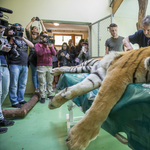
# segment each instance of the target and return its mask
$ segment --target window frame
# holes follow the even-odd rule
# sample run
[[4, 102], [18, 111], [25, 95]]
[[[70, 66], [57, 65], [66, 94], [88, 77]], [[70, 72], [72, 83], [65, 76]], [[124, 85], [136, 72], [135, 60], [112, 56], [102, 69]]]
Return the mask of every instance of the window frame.
[[[76, 46], [75, 43], [75, 36], [81, 36], [81, 40], [83, 36], [82, 34], [63, 34], [59, 33], [59, 34], [54, 33], [53, 36], [54, 40], [55, 38], [55, 36], [71, 36], [73, 38], [71, 38], [73, 41], [74, 46]], [[55, 47], [61, 47], [63, 45], [55, 45]], [[67, 42], [67, 44], [68, 44], [68, 43]]]

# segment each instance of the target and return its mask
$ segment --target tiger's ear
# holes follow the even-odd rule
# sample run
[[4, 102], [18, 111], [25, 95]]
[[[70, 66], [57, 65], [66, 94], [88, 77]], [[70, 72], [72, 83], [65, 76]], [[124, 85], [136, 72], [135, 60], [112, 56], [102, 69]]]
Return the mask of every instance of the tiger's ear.
[[144, 67], [145, 65], [146, 70], [150, 71], [150, 57], [147, 57], [144, 62]]

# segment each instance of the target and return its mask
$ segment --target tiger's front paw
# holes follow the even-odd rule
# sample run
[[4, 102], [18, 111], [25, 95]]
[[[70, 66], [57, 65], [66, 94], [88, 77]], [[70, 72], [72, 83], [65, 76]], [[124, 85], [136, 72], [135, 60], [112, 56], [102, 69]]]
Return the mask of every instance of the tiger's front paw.
[[92, 126], [89, 128], [87, 123], [87, 127], [86, 124], [79, 123], [75, 125], [69, 132], [68, 139], [67, 138], [66, 143], [67, 145], [69, 150], [85, 150], [86, 146], [87, 147], [91, 140], [95, 138], [95, 136], [96, 138], [99, 132], [99, 128], [101, 127], [95, 128], [93, 127], [95, 126]]
[[48, 105], [49, 109], [55, 109], [59, 107], [67, 101], [69, 101], [67, 99], [61, 96], [61, 92], [57, 94], [53, 97], [54, 98], [49, 100], [49, 104]]
[[62, 74], [63, 72], [62, 68], [58, 68], [60, 67], [52, 69], [51, 74], [55, 76]]

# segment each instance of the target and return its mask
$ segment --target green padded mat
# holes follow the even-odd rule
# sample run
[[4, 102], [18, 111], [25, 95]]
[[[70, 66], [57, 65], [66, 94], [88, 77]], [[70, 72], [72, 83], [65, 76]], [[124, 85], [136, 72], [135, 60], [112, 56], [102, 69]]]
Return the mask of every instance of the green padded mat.
[[[141, 85], [144, 83], [140, 83], [136, 84], [129, 84], [125, 92], [122, 96], [118, 103], [114, 106], [109, 115], [106, 121], [102, 124], [102, 128], [114, 136], [116, 133], [120, 132], [124, 132], [127, 134], [128, 142], [129, 147], [133, 150], [150, 150], [150, 88], [146, 88]], [[90, 74], [86, 73], [82, 73], [78, 74], [74, 73], [65, 73], [60, 77], [57, 88], [62, 90], [66, 87], [67, 87], [71, 86], [80, 82]], [[76, 105], [81, 106], [82, 106], [84, 112], [88, 109], [89, 109], [93, 101], [92, 100], [96, 95], [99, 89], [97, 89], [81, 96], [79, 96], [73, 99], [73, 101]]]

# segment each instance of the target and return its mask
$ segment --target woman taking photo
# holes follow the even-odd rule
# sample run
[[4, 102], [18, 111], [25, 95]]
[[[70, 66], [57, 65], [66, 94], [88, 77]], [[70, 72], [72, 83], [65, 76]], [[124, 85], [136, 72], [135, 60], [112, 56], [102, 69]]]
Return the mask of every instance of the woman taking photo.
[[[42, 27], [42, 31], [46, 31], [46, 30], [42, 21], [42, 20], [36, 17], [33, 17], [29, 23], [26, 27], [26, 35], [29, 41], [31, 41], [34, 45], [40, 41], [40, 37], [38, 27], [34, 26], [32, 27], [33, 22], [35, 21], [39, 21]], [[32, 80], [35, 90], [35, 92], [39, 92], [39, 87], [37, 77], [37, 57], [35, 51], [35, 49], [33, 48], [31, 49], [30, 47], [30, 52], [28, 58], [29, 63], [31, 68], [32, 76]]]
[[72, 52], [68, 50], [68, 47], [66, 42], [65, 41], [62, 45], [62, 49], [60, 51], [59, 49], [58, 56], [58, 60], [60, 61], [59, 65], [61, 66], [59, 67], [66, 66], [73, 66], [74, 64], [74, 59], [72, 57]]
[[83, 42], [83, 44], [81, 45], [83, 45], [81, 50], [78, 56], [79, 60], [79, 64], [83, 63], [83, 62], [88, 60], [89, 58], [88, 44], [87, 42]]
[[72, 59], [74, 60], [72, 62], [74, 63], [71, 65], [75, 65], [76, 52], [76, 48], [74, 47], [73, 40], [71, 38], [68, 42], [68, 50], [70, 51]]

